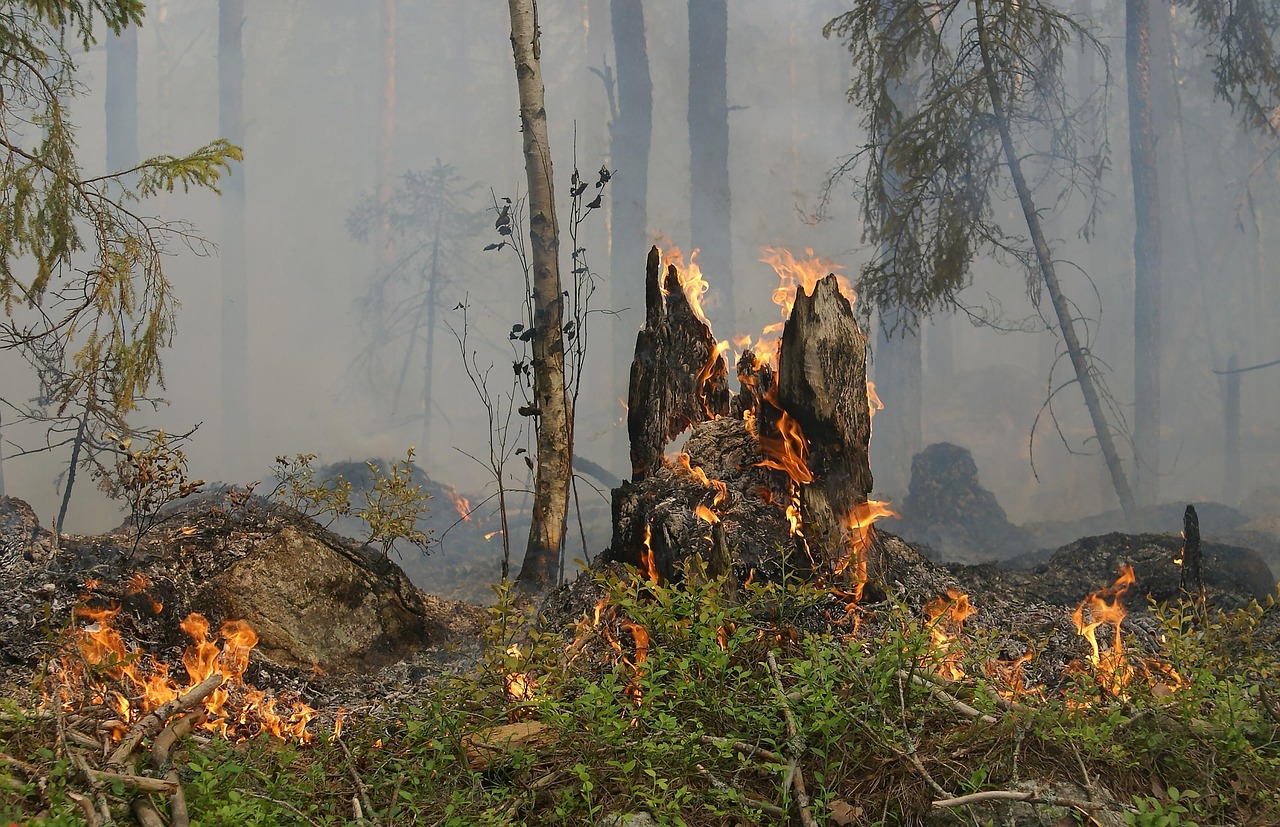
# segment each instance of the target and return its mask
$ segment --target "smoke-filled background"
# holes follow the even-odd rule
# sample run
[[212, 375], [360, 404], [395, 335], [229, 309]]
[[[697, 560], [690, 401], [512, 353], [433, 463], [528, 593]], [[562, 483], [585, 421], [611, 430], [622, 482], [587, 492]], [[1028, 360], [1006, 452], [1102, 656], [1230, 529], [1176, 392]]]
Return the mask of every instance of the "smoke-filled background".
[[[401, 456], [410, 444], [428, 475], [479, 502], [491, 491], [488, 418], [462, 356], [487, 369], [492, 398], [512, 391], [512, 326], [522, 322], [523, 276], [511, 249], [490, 250], [503, 198], [521, 199], [525, 176], [505, 3], [255, 0], [229, 21], [235, 3], [158, 0], [136, 35], [136, 154], [181, 153], [223, 135], [245, 148], [224, 196], [172, 194], [141, 208], [190, 222], [221, 250], [208, 258], [174, 247], [166, 269], [182, 305], [165, 369], [167, 406], [138, 419], [176, 433], [201, 423], [188, 449], [192, 476], [241, 484], [270, 477], [273, 457], [307, 451], [326, 461]], [[627, 361], [644, 309], [619, 297], [640, 296], [647, 243], [703, 248], [707, 313], [721, 339], [778, 321], [775, 271], [759, 261], [762, 246], [814, 251], [854, 277], [868, 256], [854, 199], [856, 176], [828, 184], [831, 171], [863, 144], [859, 114], [844, 100], [851, 70], [846, 47], [822, 34], [823, 23], [846, 9], [839, 0], [735, 0], [729, 3], [722, 59], [716, 46], [714, 3], [649, 3], [616, 34], [611, 19], [638, 1], [541, 2], [543, 68], [562, 229], [562, 270], [570, 279], [569, 184], [575, 165], [590, 185], [604, 165], [614, 176], [576, 231], [596, 279], [586, 333], [575, 453], [622, 478], [628, 474], [623, 421]], [[1234, 502], [1280, 477], [1280, 368], [1240, 374], [1239, 474], [1225, 449], [1224, 379], [1212, 371], [1280, 359], [1280, 282], [1272, 268], [1277, 185], [1272, 140], [1242, 131], [1228, 107], [1213, 98], [1213, 77], [1189, 23], [1163, 3], [1153, 68], [1160, 165], [1164, 299], [1159, 500]], [[947, 440], [972, 450], [982, 477], [1015, 522], [1070, 518], [1118, 507], [1077, 390], [1068, 384], [1054, 399], [1055, 422], [1042, 408], [1051, 390], [1070, 380], [1053, 335], [1036, 323], [1021, 273], [981, 260], [962, 298], [975, 316], [998, 316], [996, 325], [974, 325], [968, 313], [937, 315], [923, 329], [919, 402], [896, 392], [893, 371], [872, 367], [885, 408], [875, 419], [877, 435], [905, 432], [872, 444], [879, 493], [899, 499], [906, 490], [912, 451]], [[1072, 206], [1049, 224], [1069, 293], [1089, 323], [1090, 339], [1121, 413], [1133, 414], [1133, 215], [1125, 114], [1122, 3], [1082, 0], [1073, 10], [1092, 17], [1111, 52], [1111, 164], [1099, 232], [1087, 243], [1076, 234], [1084, 212]], [[69, 104], [87, 174], [110, 170], [108, 136], [125, 128], [130, 46], [116, 42], [78, 56], [84, 93]], [[70, 450], [16, 457], [43, 442], [42, 430], [4, 419], [5, 492], [29, 500], [47, 524], [57, 511]], [[637, 54], [618, 54], [623, 41], [642, 45], [653, 91], [647, 177], [638, 183], [628, 93]], [[67, 528], [85, 533], [119, 522], [120, 509], [84, 483], [77, 485]], [[30, 370], [7, 352], [0, 361], [6, 397], [22, 400], [37, 393]], [[618, 239], [619, 195], [632, 198], [644, 194], [644, 239]], [[1103, 66], [1069, 55], [1067, 65], [1084, 92], [1102, 81]], [[608, 543], [608, 526], [596, 518], [585, 525], [592, 554]], [[522, 455], [512, 453], [510, 486], [527, 483]], [[516, 415], [509, 449], [533, 446]], [[579, 491], [599, 515], [601, 496], [589, 484]], [[901, 345], [870, 332], [876, 354]], [[727, 84], [719, 109], [714, 80], [722, 72]], [[233, 92], [238, 77], [244, 94], [237, 117]], [[727, 124], [727, 150], [716, 142], [720, 122]], [[727, 158], [727, 179], [707, 171]], [[227, 263], [245, 276], [239, 295]], [[635, 255], [615, 263], [619, 243]], [[1010, 227], [1022, 220], [1009, 202]], [[243, 185], [243, 214], [233, 195]]]

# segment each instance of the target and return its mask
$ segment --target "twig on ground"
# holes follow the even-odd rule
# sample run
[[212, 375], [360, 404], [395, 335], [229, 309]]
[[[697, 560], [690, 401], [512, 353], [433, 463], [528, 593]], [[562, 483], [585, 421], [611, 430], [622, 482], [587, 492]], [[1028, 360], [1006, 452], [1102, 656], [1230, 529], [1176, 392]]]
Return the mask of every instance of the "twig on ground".
[[916, 674], [910, 674], [903, 670], [898, 670], [897, 675], [901, 678], [926, 688], [939, 700], [957, 712], [965, 716], [993, 724], [997, 722], [996, 718], [980, 711], [958, 699], [944, 690], [935, 682], [926, 680]]
[[796, 796], [796, 802], [802, 824], [806, 827], [817, 827], [817, 823], [810, 810], [810, 801], [805, 783], [802, 769], [799, 764], [799, 756], [806, 748], [787, 698], [787, 694], [781, 680], [781, 672], [773, 651], [768, 651], [767, 659], [774, 686], [782, 705], [788, 734], [787, 756], [788, 775]]
[[[356, 771], [354, 759], [348, 747], [343, 739], [336, 739], [347, 760], [349, 773], [356, 787], [359, 799], [353, 799], [357, 821], [366, 817], [376, 825], [378, 822], [375, 811], [370, 802], [367, 792], [367, 787]], [[363, 809], [367, 816], [361, 815], [361, 804]]]
[[296, 807], [288, 802], [251, 791], [246, 794], [258, 799], [264, 801], [274, 804], [288, 810], [314, 827], [320, 827], [317, 823]]
[[[170, 753], [177, 742], [206, 720], [208, 715], [207, 711], [201, 708], [180, 717], [167, 726], [156, 736], [151, 747], [149, 760], [153, 768], [158, 772], [164, 772], [170, 761]], [[175, 786], [168, 797], [170, 820], [170, 827], [188, 827], [190, 819], [184, 792], [176, 769], [169, 769], [164, 778]]]
[[200, 703], [222, 684], [225, 679], [221, 673], [215, 671], [199, 684], [183, 695], [158, 707], [135, 724], [108, 760], [107, 765], [111, 767], [123, 767], [144, 737], [161, 728], [169, 718], [178, 713], [189, 709]]
[[24, 761], [4, 753], [0, 753], [0, 763], [16, 769], [26, 776], [29, 780], [33, 780], [37, 778], [41, 775], [40, 769]]
[[86, 770], [91, 778], [99, 782], [118, 782], [133, 788], [142, 793], [156, 793], [171, 794], [175, 788], [175, 784], [169, 780], [140, 775], [103, 770], [95, 770], [86, 766]]
[[885, 741], [886, 745], [900, 757], [908, 760], [922, 777], [935, 794], [943, 798], [951, 798], [953, 794], [940, 785], [932, 776], [919, 758], [914, 746], [904, 749], [898, 747], [891, 742]]
[[67, 791], [67, 796], [80, 807], [85, 819], [87, 827], [99, 827], [100, 823], [94, 806], [90, 797], [71, 791]]
[[697, 769], [708, 781], [714, 788], [722, 792], [731, 794], [745, 805], [761, 811], [775, 818], [785, 818], [785, 811], [776, 805], [747, 796], [740, 791], [724, 782], [700, 764], [695, 764]]
[[1019, 702], [1010, 700], [1001, 695], [993, 687], [987, 687], [987, 694], [998, 707], [1007, 712], [1029, 713], [1031, 711], [1029, 707]]
[[750, 757], [759, 758], [766, 761], [779, 764], [785, 764], [787, 760], [780, 755], [766, 749], [743, 742], [721, 737], [708, 735], [701, 735], [700, 740], [704, 743], [720, 746], [727, 746]]

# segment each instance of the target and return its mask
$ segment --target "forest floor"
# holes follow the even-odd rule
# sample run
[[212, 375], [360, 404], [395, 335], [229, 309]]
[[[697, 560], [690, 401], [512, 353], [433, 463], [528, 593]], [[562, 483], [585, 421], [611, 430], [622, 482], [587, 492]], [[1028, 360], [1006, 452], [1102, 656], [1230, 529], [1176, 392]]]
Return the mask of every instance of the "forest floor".
[[145, 588], [110, 603], [88, 601], [32, 573], [4, 602], [25, 601], [30, 656], [9, 656], [0, 681], [0, 824], [286, 825], [751, 824], [1270, 825], [1280, 823], [1280, 604], [1240, 600], [1229, 611], [1176, 601], [1121, 609], [1120, 585], [1093, 591], [1079, 612], [1099, 642], [1096, 654], [1067, 607], [1017, 597], [988, 570], [947, 572], [888, 537], [898, 588], [863, 598], [802, 583], [742, 585], [736, 592], [692, 569], [679, 584], [659, 584], [617, 564], [580, 578], [533, 611], [500, 587], [496, 604], [483, 612], [437, 601], [422, 611], [444, 613], [430, 646], [395, 659], [330, 674], [274, 661], [224, 626], [221, 636], [191, 633], [188, 647], [150, 625]]

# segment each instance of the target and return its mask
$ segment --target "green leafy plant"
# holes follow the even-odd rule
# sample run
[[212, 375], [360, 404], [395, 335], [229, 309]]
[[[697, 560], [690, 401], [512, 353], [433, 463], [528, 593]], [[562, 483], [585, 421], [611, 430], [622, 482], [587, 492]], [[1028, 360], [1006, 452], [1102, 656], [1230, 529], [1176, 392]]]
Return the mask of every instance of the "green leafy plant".
[[1125, 824], [1129, 827], [1199, 827], [1198, 822], [1186, 818], [1192, 814], [1200, 794], [1193, 790], [1180, 791], [1177, 787], [1169, 787], [1166, 801], [1152, 796], [1138, 796], [1133, 799], [1135, 810], [1124, 813]]
[[412, 446], [407, 449], [405, 460], [393, 463], [386, 472], [373, 463], [367, 463], [374, 485], [363, 493], [365, 504], [354, 511], [354, 515], [364, 521], [368, 527], [367, 544], [380, 546], [385, 557], [398, 540], [404, 540], [426, 554], [431, 536], [418, 527], [418, 521], [428, 510], [427, 502], [430, 498], [421, 485], [413, 485], [413, 458], [416, 452]]
[[327, 514], [331, 515], [331, 520], [351, 514], [350, 492], [352, 485], [340, 476], [329, 480], [317, 480], [315, 469], [312, 464], [318, 456], [308, 453], [297, 453], [292, 458], [282, 455], [276, 456], [274, 472], [277, 482], [273, 495], [277, 500], [312, 518]]
[[130, 513], [129, 521], [135, 532], [133, 548], [135, 552], [143, 536], [163, 521], [165, 506], [194, 494], [204, 484], [204, 480], [188, 478], [185, 452], [169, 442], [162, 429], [149, 438], [144, 447], [136, 447], [132, 438], [109, 433], [105, 437], [113, 442], [119, 457], [113, 469], [100, 475], [99, 486], [112, 499], [124, 499]]

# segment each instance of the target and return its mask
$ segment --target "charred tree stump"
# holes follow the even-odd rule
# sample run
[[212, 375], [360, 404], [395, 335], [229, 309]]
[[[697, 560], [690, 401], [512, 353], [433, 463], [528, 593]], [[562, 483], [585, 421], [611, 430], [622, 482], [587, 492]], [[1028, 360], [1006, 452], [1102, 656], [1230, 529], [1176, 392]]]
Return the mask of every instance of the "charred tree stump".
[[695, 312], [683, 290], [679, 274], [674, 266], [669, 266], [660, 282], [660, 252], [653, 246], [648, 256], [646, 276], [646, 323], [638, 335], [631, 371], [628, 402], [628, 424], [633, 481], [640, 481], [660, 463], [667, 443], [691, 426], [727, 414], [730, 408], [726, 360], [717, 350], [716, 341], [708, 324]]
[[801, 509], [810, 552], [833, 571], [839, 571], [849, 562], [850, 546], [845, 532], [874, 485], [869, 460], [871, 421], [866, 388], [865, 337], [855, 320], [850, 302], [842, 295], [834, 275], [817, 283], [811, 295], [798, 288], [794, 307], [784, 329], [779, 359], [777, 399], [781, 409], [798, 423], [808, 444], [808, 467], [813, 479], [801, 486]]
[[1185, 598], [1202, 606], [1206, 598], [1203, 570], [1203, 556], [1198, 515], [1193, 505], [1187, 505], [1184, 515], [1184, 527], [1183, 531], [1184, 543], [1181, 556], [1181, 569], [1180, 588]]

